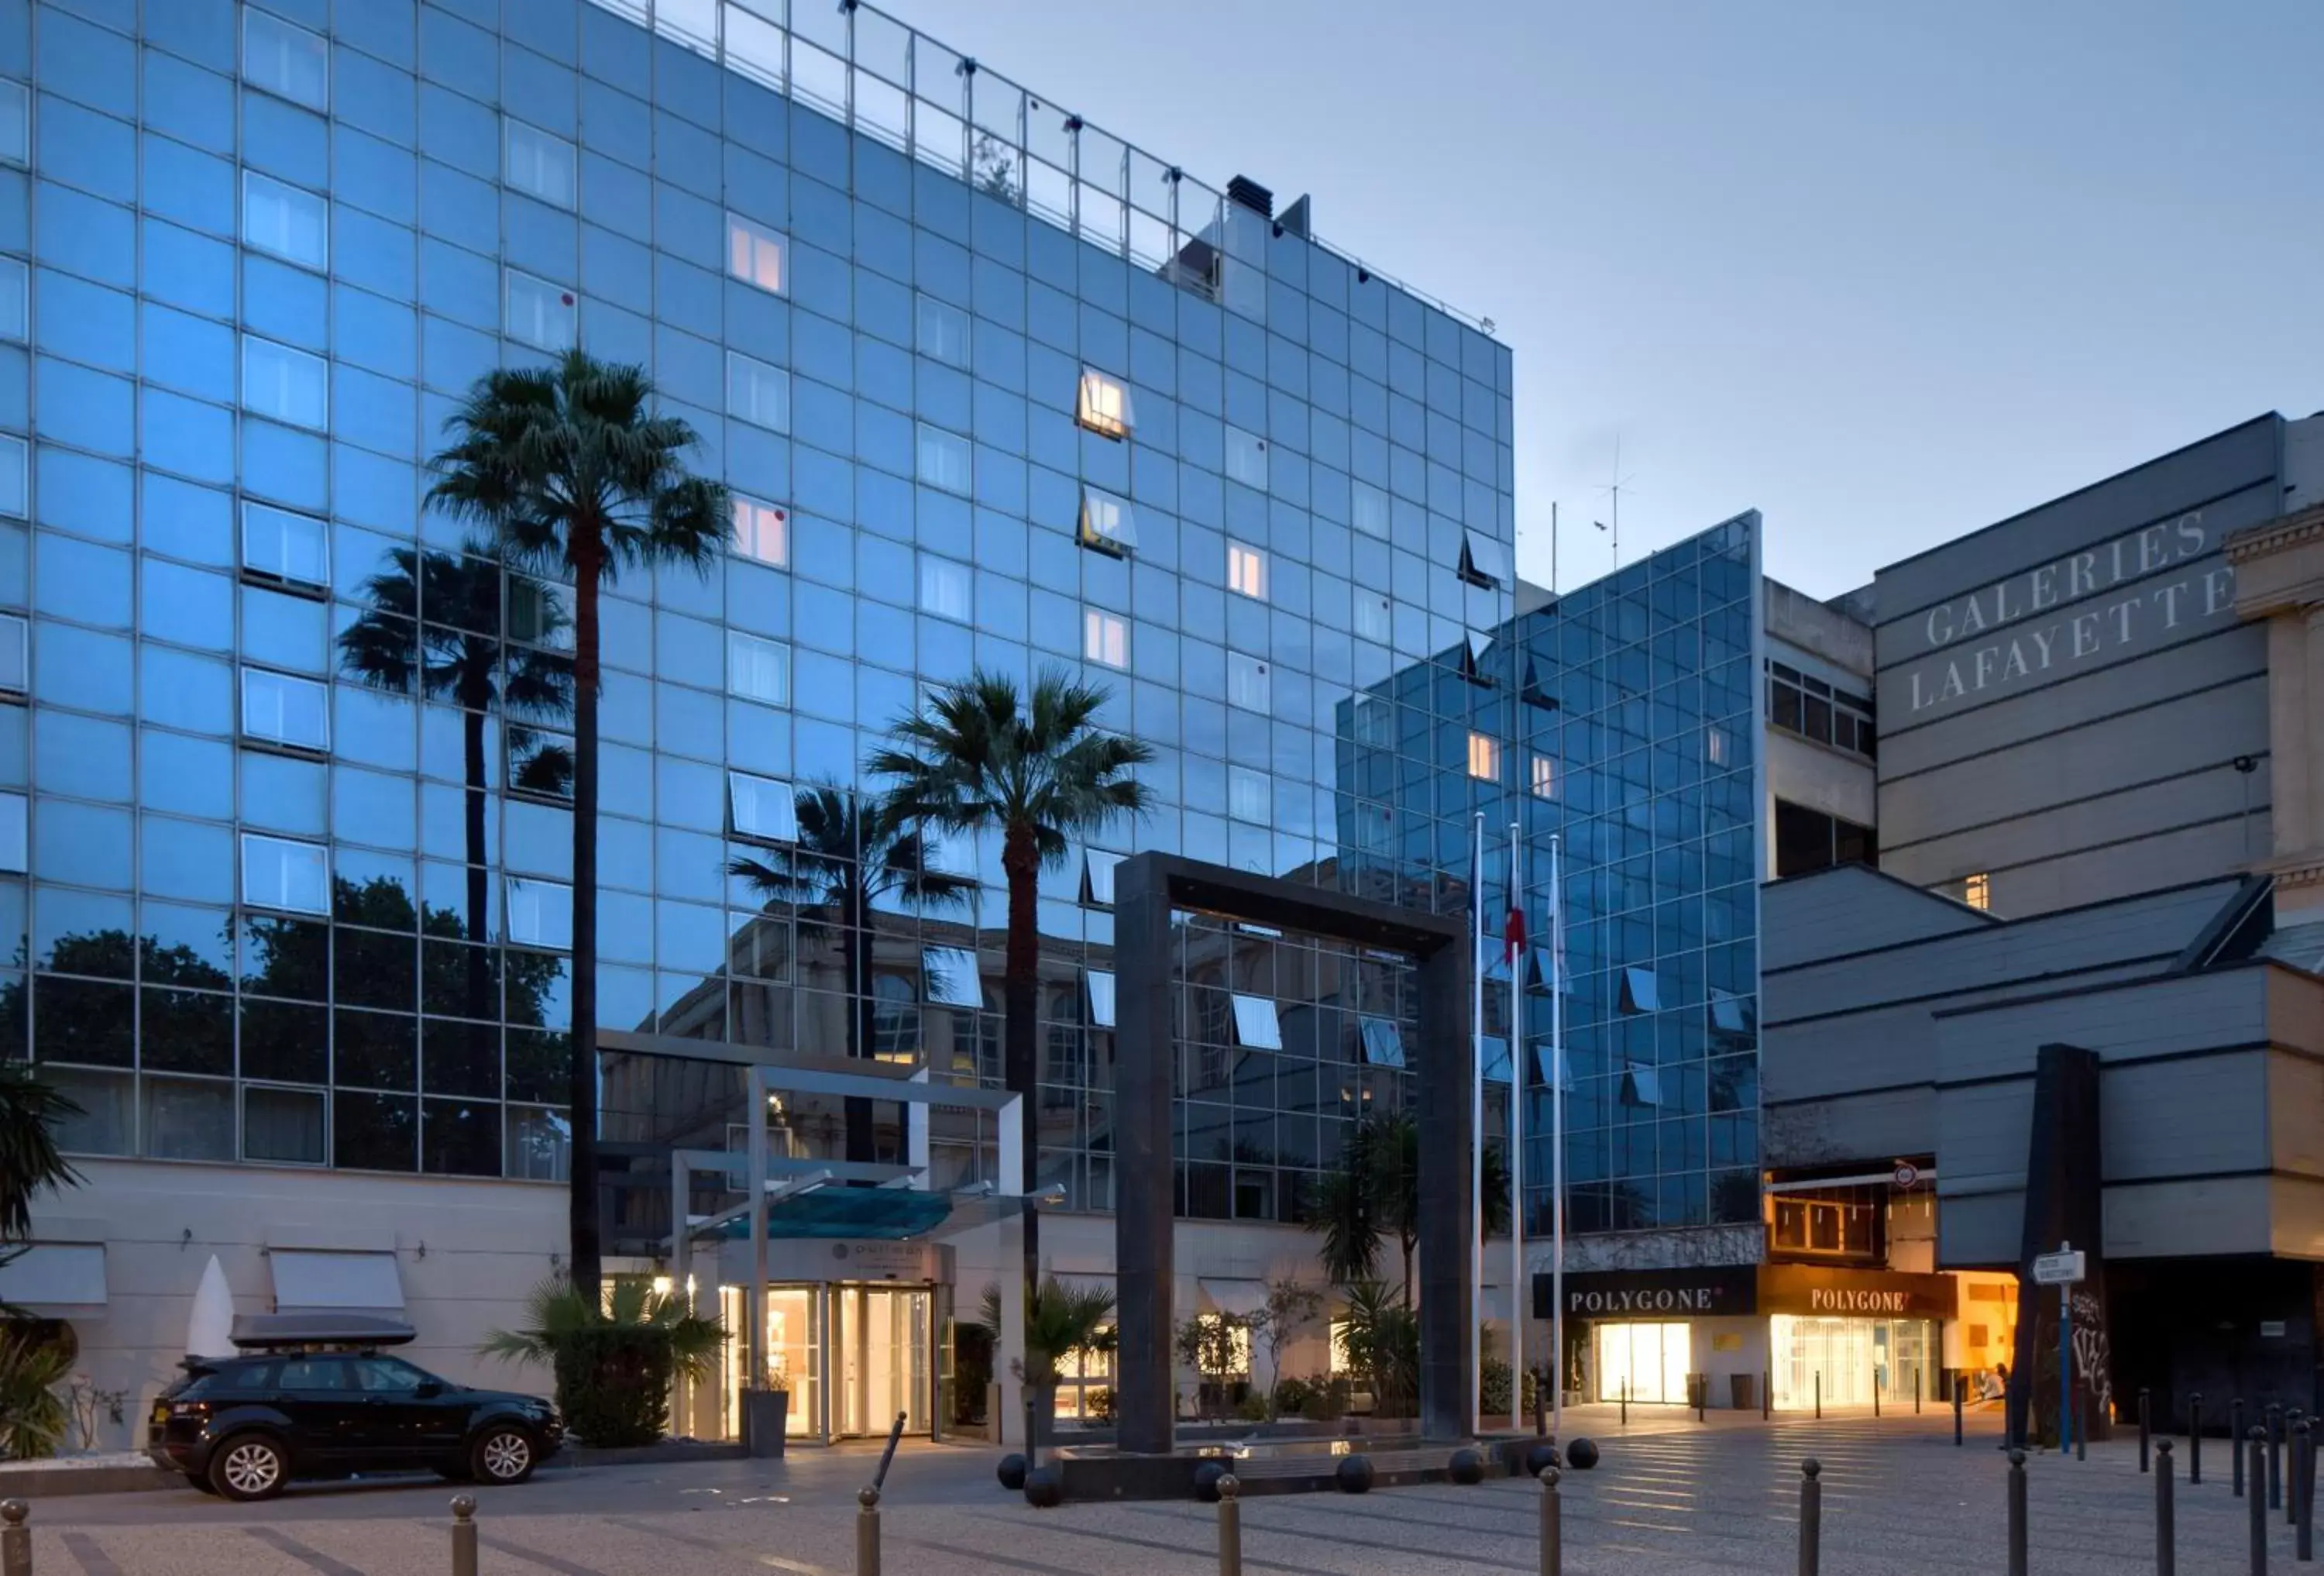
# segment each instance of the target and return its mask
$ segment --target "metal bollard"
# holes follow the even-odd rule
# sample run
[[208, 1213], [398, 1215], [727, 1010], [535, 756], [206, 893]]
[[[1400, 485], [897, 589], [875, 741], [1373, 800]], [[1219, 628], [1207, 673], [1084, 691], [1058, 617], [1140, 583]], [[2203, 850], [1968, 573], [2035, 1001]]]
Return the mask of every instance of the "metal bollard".
[[1881, 1395], [1884, 1385], [1884, 1377], [1882, 1371], [1876, 1366], [1872, 1391], [1873, 1415], [1877, 1420], [1881, 1415]]
[[881, 1557], [880, 1515], [878, 1508], [881, 1492], [877, 1487], [867, 1485], [858, 1494], [859, 1512], [856, 1521], [856, 1553], [855, 1576], [881, 1576]]
[[2285, 1414], [2283, 1448], [2289, 1459], [2287, 1471], [2289, 1481], [2283, 1506], [2287, 1525], [2296, 1526], [2298, 1519], [2299, 1479], [2299, 1456], [2298, 1437], [2305, 1424], [2304, 1415], [2297, 1408], [2291, 1408]]
[[1812, 1457], [1802, 1461], [1803, 1480], [1801, 1485], [1798, 1567], [1799, 1576], [1818, 1576], [1820, 1566], [1821, 1508], [1820, 1461]]
[[2255, 1425], [2251, 1431], [2247, 1449], [2250, 1493], [2247, 1499], [2249, 1536], [2249, 1570], [2253, 1576], [2264, 1576], [2267, 1569], [2267, 1512], [2264, 1486], [2266, 1469], [2266, 1431]]
[[[449, 1502], [454, 1517], [451, 1531], [452, 1576], [478, 1576], [478, 1529], [475, 1521], [475, 1501], [472, 1496], [461, 1493]], [[14, 1567], [9, 1567], [9, 1576], [15, 1576]]]
[[2201, 1481], [2201, 1393], [2194, 1392], [2190, 1394], [2189, 1479], [2190, 1485], [2200, 1485]]
[[[23, 1499], [10, 1498], [0, 1504], [0, 1572], [7, 1576], [33, 1576], [31, 1535], [28, 1524], [30, 1506]], [[473, 1561], [468, 1570], [473, 1572]]]
[[2294, 1438], [2292, 1500], [2295, 1507], [2295, 1560], [2303, 1562], [2313, 1561], [2313, 1484], [2315, 1442], [2313, 1426], [2305, 1418], [2295, 1426]]
[[1620, 1424], [1623, 1428], [1627, 1428], [1629, 1396], [1629, 1380], [1625, 1377], [1621, 1387], [1620, 1408]]
[[1220, 1496], [1218, 1576], [1241, 1576], [1242, 1566], [1240, 1524], [1239, 1481], [1231, 1472], [1220, 1478], [1217, 1487]]
[[1922, 1415], [1923, 1405], [1923, 1373], [1921, 1368], [1916, 1365], [1914, 1371], [1914, 1403], [1915, 1416]]
[[1953, 1381], [1952, 1404], [1956, 1448], [1960, 1448], [1963, 1442], [1963, 1420], [1967, 1385], [1967, 1378], [1965, 1375], [1955, 1374]]
[[2166, 1438], [2157, 1443], [2155, 1464], [2155, 1525], [2157, 1576], [2175, 1576], [2175, 1509], [2173, 1499], [2172, 1442]]
[[[2271, 1403], [2264, 1410], [2264, 1430], [2266, 1447], [2266, 1506], [2272, 1510], [2282, 1507], [2282, 1417], [2281, 1406]], [[2258, 1493], [2258, 1485], [2255, 1482], [2255, 1493]]]
[[1709, 1385], [1709, 1375], [1705, 1373], [1695, 1376], [1695, 1405], [1699, 1424], [1704, 1423]]
[[1544, 1468], [1540, 1475], [1539, 1523], [1539, 1560], [1540, 1576], [1562, 1576], [1562, 1509], [1558, 1486], [1561, 1475], [1559, 1469], [1554, 1464]]
[[1771, 1371], [1763, 1368], [1760, 1393], [1762, 1404], [1762, 1422], [1768, 1421], [1771, 1414]]
[[1814, 1416], [1819, 1421], [1822, 1419], [1821, 1374], [1821, 1370], [1816, 1370], [1814, 1377]]
[[2139, 1433], [2139, 1470], [2143, 1475], [2150, 1470], [2151, 1432], [2150, 1411], [2150, 1390], [2143, 1386], [2138, 1391], [2137, 1401]]
[[2009, 1470], [2007, 1487], [2007, 1576], [2027, 1576], [2027, 1490], [2024, 1469], [2025, 1452], [2014, 1447], [2008, 1452]]
[[2087, 1446], [2089, 1425], [2088, 1404], [2084, 1392], [2077, 1387], [2073, 1397], [2074, 1439], [2076, 1460], [2080, 1461], [2087, 1461]]
[[2238, 1396], [2231, 1400], [2229, 1412], [2228, 1443], [2231, 1457], [2234, 1498], [2242, 1498], [2245, 1493], [2246, 1470], [2245, 1433], [2243, 1424], [2244, 1404]]

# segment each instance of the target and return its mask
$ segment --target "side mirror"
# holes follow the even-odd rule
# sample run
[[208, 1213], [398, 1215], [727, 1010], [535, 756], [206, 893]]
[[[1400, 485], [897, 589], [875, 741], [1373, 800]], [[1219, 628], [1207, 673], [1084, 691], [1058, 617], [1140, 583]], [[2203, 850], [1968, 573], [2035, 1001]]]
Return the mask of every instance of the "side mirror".
[[417, 1397], [422, 1399], [429, 1399], [439, 1396], [444, 1393], [445, 1387], [441, 1381], [431, 1378], [421, 1381], [416, 1387], [414, 1393]]

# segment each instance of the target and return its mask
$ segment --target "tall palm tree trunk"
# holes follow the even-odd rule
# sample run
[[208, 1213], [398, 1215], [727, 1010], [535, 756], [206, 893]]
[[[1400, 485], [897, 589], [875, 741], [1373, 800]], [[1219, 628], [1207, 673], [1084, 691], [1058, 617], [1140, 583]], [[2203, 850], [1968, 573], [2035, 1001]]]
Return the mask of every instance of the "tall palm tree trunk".
[[1031, 828], [1014, 825], [1004, 831], [1002, 865], [1008, 886], [1008, 911], [1004, 982], [1004, 1088], [1020, 1097], [1022, 1173], [1018, 1181], [1027, 1199], [1023, 1212], [1023, 1272], [1027, 1311], [1032, 1310], [1038, 1289], [1038, 1212], [1030, 1201], [1038, 1172], [1038, 1080], [1036, 1022], [1038, 986], [1038, 887], [1040, 854]]
[[602, 1279], [602, 1259], [597, 1134], [597, 1011], [596, 1007], [597, 837], [599, 770], [600, 585], [604, 550], [595, 521], [576, 532], [572, 557], [576, 568], [575, 750], [573, 788], [574, 843], [572, 906], [571, 1050], [567, 1083], [568, 1120], [571, 1125], [569, 1194], [570, 1279], [592, 1308], [597, 1304]]

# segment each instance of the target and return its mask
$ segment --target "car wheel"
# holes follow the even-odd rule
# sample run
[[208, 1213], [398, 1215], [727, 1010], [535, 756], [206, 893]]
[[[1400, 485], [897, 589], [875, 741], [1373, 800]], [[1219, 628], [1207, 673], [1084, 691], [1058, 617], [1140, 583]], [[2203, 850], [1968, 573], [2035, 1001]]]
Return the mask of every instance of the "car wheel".
[[219, 1492], [203, 1474], [189, 1472], [184, 1475], [189, 1485], [198, 1491], [208, 1495], [215, 1496]]
[[265, 1434], [247, 1433], [231, 1437], [214, 1451], [208, 1476], [213, 1489], [228, 1499], [244, 1502], [269, 1498], [280, 1493], [287, 1483], [289, 1462], [281, 1444]]
[[471, 1472], [478, 1482], [495, 1485], [511, 1485], [525, 1482], [533, 1473], [538, 1452], [531, 1434], [518, 1425], [503, 1424], [490, 1425], [476, 1438], [470, 1453]]

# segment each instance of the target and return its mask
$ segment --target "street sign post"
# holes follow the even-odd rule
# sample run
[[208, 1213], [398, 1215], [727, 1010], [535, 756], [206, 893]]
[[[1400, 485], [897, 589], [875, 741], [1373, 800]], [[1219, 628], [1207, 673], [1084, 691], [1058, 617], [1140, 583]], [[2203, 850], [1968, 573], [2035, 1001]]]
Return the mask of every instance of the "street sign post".
[[2061, 1455], [2071, 1444], [2072, 1425], [2070, 1344], [2070, 1308], [2071, 1286], [2085, 1280], [2087, 1270], [2086, 1254], [2062, 1242], [2058, 1251], [2036, 1256], [2032, 1263], [2033, 1277], [2037, 1285], [2056, 1285], [2060, 1299], [2060, 1387], [2061, 1391], [2060, 1448]]

